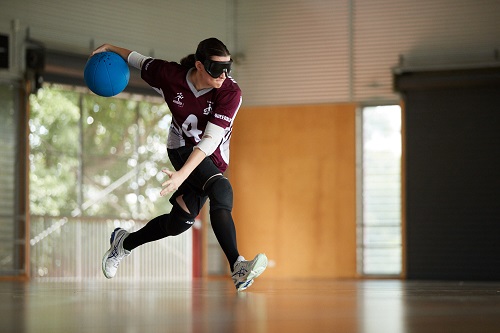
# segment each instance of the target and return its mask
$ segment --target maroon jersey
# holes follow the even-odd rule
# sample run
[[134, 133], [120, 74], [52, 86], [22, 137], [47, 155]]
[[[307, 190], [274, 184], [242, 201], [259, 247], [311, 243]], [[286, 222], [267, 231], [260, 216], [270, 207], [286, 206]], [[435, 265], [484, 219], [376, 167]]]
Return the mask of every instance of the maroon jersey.
[[211, 88], [198, 91], [188, 79], [189, 70], [179, 64], [156, 59], [148, 59], [143, 64], [141, 74], [142, 79], [160, 93], [170, 108], [173, 118], [166, 147], [174, 149], [188, 145], [196, 146], [201, 139], [208, 121], [225, 129], [224, 137], [218, 147], [210, 157], [222, 173], [226, 170], [229, 163], [229, 143], [232, 131], [233, 122], [241, 104], [241, 91], [237, 83], [229, 76], [219, 89]]

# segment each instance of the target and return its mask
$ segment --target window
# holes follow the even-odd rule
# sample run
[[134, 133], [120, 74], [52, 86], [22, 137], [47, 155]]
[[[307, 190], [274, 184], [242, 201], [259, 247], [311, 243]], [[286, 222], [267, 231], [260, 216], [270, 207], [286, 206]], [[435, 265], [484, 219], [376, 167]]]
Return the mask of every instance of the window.
[[358, 123], [360, 131], [361, 143], [358, 152], [358, 179], [361, 179], [358, 183], [358, 272], [363, 275], [400, 275], [402, 270], [401, 200], [401, 109], [398, 105], [365, 107], [361, 110]]
[[[171, 168], [166, 151], [166, 138], [172, 117], [167, 106], [161, 99], [155, 99], [140, 95], [123, 95], [127, 98], [104, 98], [89, 93], [87, 89], [52, 84], [46, 85], [35, 94], [30, 96], [31, 116], [29, 121], [30, 135], [30, 168], [31, 276], [41, 279], [102, 279], [102, 274], [98, 268], [101, 256], [107, 250], [109, 235], [116, 226], [133, 231], [141, 228], [149, 219], [169, 211], [171, 206], [167, 198], [160, 198], [163, 167]], [[130, 258], [121, 270], [119, 278], [164, 279], [188, 279], [192, 277], [192, 249], [191, 232], [180, 236], [149, 245]]]

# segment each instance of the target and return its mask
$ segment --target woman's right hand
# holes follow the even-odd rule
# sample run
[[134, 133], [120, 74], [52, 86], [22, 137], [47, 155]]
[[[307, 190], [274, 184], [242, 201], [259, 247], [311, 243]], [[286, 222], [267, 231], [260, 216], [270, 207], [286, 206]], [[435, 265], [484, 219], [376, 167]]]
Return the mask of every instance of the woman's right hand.
[[92, 52], [90, 56], [92, 56], [98, 53], [105, 52], [113, 52], [118, 54], [119, 55], [126, 61], [128, 60], [128, 57], [131, 52], [131, 50], [130, 50], [116, 46], [109, 44], [103, 44], [97, 48]]
[[93, 51], [90, 56], [92, 56], [98, 53], [111, 51], [110, 48], [111, 45], [109, 44], [104, 44], [100, 46]]

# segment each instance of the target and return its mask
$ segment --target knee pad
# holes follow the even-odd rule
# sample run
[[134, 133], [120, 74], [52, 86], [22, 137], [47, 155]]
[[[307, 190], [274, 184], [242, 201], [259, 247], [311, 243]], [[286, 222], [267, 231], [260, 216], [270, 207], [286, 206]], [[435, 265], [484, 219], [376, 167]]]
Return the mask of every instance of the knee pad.
[[233, 205], [233, 192], [232, 187], [228, 179], [222, 176], [221, 176], [212, 183], [208, 191], [208, 195], [210, 200], [210, 209], [213, 210], [220, 209], [224, 209], [232, 211]]
[[174, 203], [168, 219], [164, 225], [164, 229], [168, 236], [174, 236], [178, 235], [187, 230], [194, 224], [195, 218], [196, 216], [188, 213], [181, 208], [177, 203]]
[[197, 193], [191, 192], [181, 193], [175, 196], [172, 196], [169, 201], [175, 209], [180, 209], [185, 212], [180, 206], [177, 199], [182, 196], [182, 200], [190, 213], [194, 217], [198, 216], [198, 215], [201, 210], [207, 199], [206, 194], [201, 195]]

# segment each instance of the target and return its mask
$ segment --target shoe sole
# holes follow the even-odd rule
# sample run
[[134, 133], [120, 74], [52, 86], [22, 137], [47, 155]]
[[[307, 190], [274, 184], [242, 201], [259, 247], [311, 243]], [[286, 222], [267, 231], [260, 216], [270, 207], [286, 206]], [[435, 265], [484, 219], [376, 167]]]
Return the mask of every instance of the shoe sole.
[[244, 291], [245, 290], [253, 284], [254, 280], [252, 279], [253, 280], [248, 280], [244, 282], [241, 282], [238, 288], [237, 289], [238, 292]]
[[106, 273], [105, 266], [105, 265], [107, 258], [109, 255], [111, 251], [111, 249], [107, 251], [103, 257], [102, 262], [102, 271], [104, 275], [107, 279], [111, 279], [112, 277], [107, 275]]
[[254, 279], [261, 275], [267, 267], [268, 261], [267, 257], [263, 254], [256, 255], [256, 259], [253, 265], [252, 264], [251, 270], [249, 274], [245, 280], [240, 282], [241, 284], [239, 288], [236, 290], [241, 291], [242, 291], [246, 289], [252, 285], [253, 283], [253, 279]]

